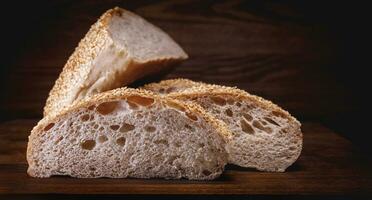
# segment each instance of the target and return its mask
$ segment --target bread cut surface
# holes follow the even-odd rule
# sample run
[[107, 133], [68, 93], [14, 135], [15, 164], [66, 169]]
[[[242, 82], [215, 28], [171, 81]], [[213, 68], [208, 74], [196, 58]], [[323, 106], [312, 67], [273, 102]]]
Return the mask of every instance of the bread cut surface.
[[100, 18], [90, 29], [68, 60], [54, 86], [50, 92], [44, 108], [44, 116], [57, 113], [77, 100], [85, 98], [101, 92], [120, 87], [150, 74], [158, 73], [187, 58], [187, 55], [178, 44], [171, 39], [166, 33], [137, 15], [129, 11], [117, 7], [106, 11]]
[[137, 178], [164, 178], [173, 179], [184, 178], [196, 180], [203, 180], [214, 179], [221, 174], [228, 159], [225, 147], [227, 138], [231, 137], [228, 129], [198, 106], [156, 95], [147, 91], [135, 89], [120, 88], [99, 94], [78, 102], [67, 108], [57, 115], [47, 116], [38, 123], [33, 129], [30, 136], [27, 150], [28, 174], [34, 177], [49, 177], [53, 175], [66, 175], [74, 177], [89, 178], [105, 177], [118, 178], [132, 177]]
[[235, 88], [216, 85], [212, 85], [199, 82], [195, 82], [185, 79], [176, 79], [163, 81], [159, 83], [155, 83], [144, 86], [144, 89], [150, 90], [167, 96], [179, 100], [196, 102], [213, 115], [227, 124], [233, 135], [232, 139], [228, 142], [229, 162], [235, 164], [245, 167], [251, 167], [265, 171], [283, 172], [288, 167], [296, 161], [300, 154], [302, 149], [302, 135], [299, 122], [287, 112], [271, 102], [259, 97], [250, 94], [242, 90]]

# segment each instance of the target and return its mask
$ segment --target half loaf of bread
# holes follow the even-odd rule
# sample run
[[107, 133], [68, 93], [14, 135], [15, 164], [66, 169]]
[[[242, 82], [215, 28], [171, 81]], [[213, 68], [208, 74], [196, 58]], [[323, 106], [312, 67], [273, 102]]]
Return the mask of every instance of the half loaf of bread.
[[94, 94], [121, 87], [145, 76], [167, 70], [174, 64], [186, 59], [188, 56], [177, 43], [172, 40], [166, 33], [137, 15], [129, 11], [117, 7], [106, 11], [100, 18], [90, 29], [68, 60], [63, 70], [49, 94], [44, 110], [44, 116], [57, 113], [62, 109], [70, 105], [77, 100], [94, 95]]
[[156, 95], [150, 92], [136, 89], [122, 88], [101, 93], [78, 102], [67, 108], [57, 115], [48, 116], [41, 120], [33, 129], [30, 136], [27, 150], [28, 174], [34, 177], [49, 177], [53, 175], [68, 175], [73, 177], [90, 178], [102, 177], [121, 178], [129, 177], [142, 178], [165, 178], [174, 179], [183, 178], [198, 180], [214, 179], [221, 174], [228, 159], [227, 153], [225, 149], [226, 139], [231, 136], [229, 130], [223, 124], [207, 113], [199, 106]]
[[213, 115], [227, 124], [233, 135], [232, 139], [228, 142], [229, 162], [244, 167], [251, 167], [265, 171], [282, 172], [297, 160], [302, 150], [302, 135], [299, 122], [286, 111], [269, 101], [246, 92], [237, 88], [206, 84], [185, 79], [176, 79], [172, 80], [166, 80], [159, 83], [155, 83], [144, 86], [144, 89], [150, 90], [167, 96], [179, 100], [196, 102]]

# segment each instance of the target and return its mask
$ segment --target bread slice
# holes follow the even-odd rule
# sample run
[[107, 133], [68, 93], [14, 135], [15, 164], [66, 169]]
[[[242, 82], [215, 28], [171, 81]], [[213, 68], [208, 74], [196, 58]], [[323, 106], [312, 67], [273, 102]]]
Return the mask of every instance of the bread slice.
[[164, 94], [169, 94], [166, 96], [179, 100], [196, 102], [219, 119], [225, 122], [233, 133], [232, 141], [228, 142], [229, 162], [235, 164], [245, 167], [251, 167], [264, 171], [283, 172], [289, 166], [296, 161], [300, 154], [302, 149], [302, 135], [299, 122], [287, 112], [271, 102], [236, 88], [205, 84], [206, 83], [195, 82], [185, 79], [177, 79], [163, 81], [159, 83], [155, 83], [144, 86], [145, 89]]
[[138, 178], [163, 178], [174, 179], [183, 178], [198, 180], [214, 179], [221, 174], [228, 159], [228, 156], [225, 149], [226, 143], [225, 139], [231, 134], [228, 129], [198, 106], [156, 95], [149, 92], [135, 89], [120, 88], [115, 90], [102, 93], [78, 102], [55, 116], [48, 116], [41, 120], [33, 129], [30, 136], [27, 150], [28, 174], [34, 177], [49, 177], [53, 175], [68, 175], [73, 177], [90, 178], [104, 177], [119, 178], [131, 177]]
[[166, 33], [137, 15], [126, 10], [117, 7], [106, 11], [100, 18], [90, 29], [68, 60], [63, 70], [49, 94], [44, 110], [44, 116], [51, 114], [55, 114], [63, 108], [70, 105], [75, 101], [105, 91], [126, 85], [138, 79], [148, 75], [168, 70], [174, 64], [178, 63], [188, 57], [178, 44], [171, 39]]

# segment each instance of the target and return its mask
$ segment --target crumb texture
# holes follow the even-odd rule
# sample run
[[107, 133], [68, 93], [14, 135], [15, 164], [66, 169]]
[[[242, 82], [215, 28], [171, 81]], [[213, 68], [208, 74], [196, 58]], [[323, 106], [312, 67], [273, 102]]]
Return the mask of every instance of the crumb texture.
[[155, 83], [144, 86], [144, 88], [161, 94], [168, 94], [169, 97], [186, 101], [195, 102], [217, 118], [226, 123], [233, 135], [232, 139], [228, 142], [229, 162], [235, 164], [245, 167], [250, 167], [265, 171], [273, 171], [282, 172], [297, 160], [302, 150], [302, 134], [300, 128], [301, 124], [287, 112], [271, 102], [250, 94], [242, 90], [234, 88], [195, 82], [185, 79], [177, 79], [163, 81], [159, 83]]
[[[198, 180], [214, 179], [221, 174], [227, 161], [227, 156], [224, 139], [213, 124], [199, 112], [195, 112], [191, 117], [186, 114], [192, 111], [182, 104], [136, 93], [120, 99], [100, 97], [96, 104], [89, 105], [85, 104], [76, 106], [71, 110], [67, 110], [62, 115], [55, 118], [45, 119], [35, 127], [29, 139], [27, 158], [29, 165], [28, 173], [35, 177], [49, 177], [53, 175], [68, 175], [73, 177], [90, 178], [104, 177], [119, 178], [131, 177], [138, 178], [160, 178], [175, 179], [184, 178]], [[175, 109], [175, 104], [184, 109]]]

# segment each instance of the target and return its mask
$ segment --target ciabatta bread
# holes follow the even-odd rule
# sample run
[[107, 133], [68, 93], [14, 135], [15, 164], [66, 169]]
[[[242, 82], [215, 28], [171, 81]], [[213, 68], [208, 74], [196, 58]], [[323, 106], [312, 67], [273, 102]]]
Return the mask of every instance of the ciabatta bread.
[[121, 178], [129, 177], [142, 178], [165, 178], [174, 179], [183, 178], [199, 180], [214, 179], [221, 174], [228, 159], [225, 147], [225, 139], [231, 136], [229, 130], [217, 120], [198, 106], [153, 94], [147, 91], [132, 89], [122, 88], [102, 93], [78, 102], [67, 108], [57, 115], [53, 116], [48, 116], [41, 120], [32, 131], [30, 136], [27, 150], [28, 174], [34, 177], [49, 177], [53, 175], [68, 175], [73, 177], [90, 178], [102, 177]]
[[144, 89], [150, 90], [161, 94], [165, 94], [169, 97], [180, 100], [196, 102], [212, 114], [217, 118], [225, 122], [233, 133], [232, 141], [228, 142], [229, 156], [229, 162], [235, 164], [245, 167], [251, 167], [265, 171], [283, 172], [285, 169], [296, 161], [300, 154], [302, 149], [302, 135], [299, 122], [286, 111], [271, 102], [259, 97], [250, 94], [242, 90], [235, 88], [216, 85], [212, 85], [199, 82], [195, 82], [185, 79], [176, 79], [163, 81], [159, 83], [155, 83], [144, 86]]
[[142, 77], [168, 69], [172, 65], [181, 61], [188, 57], [178, 44], [171, 39], [166, 33], [137, 15], [121, 8], [114, 8], [103, 14], [100, 18], [90, 29], [68, 60], [63, 70], [49, 94], [44, 110], [44, 116], [57, 113], [62, 109], [70, 105], [77, 100], [105, 91], [126, 85]]

